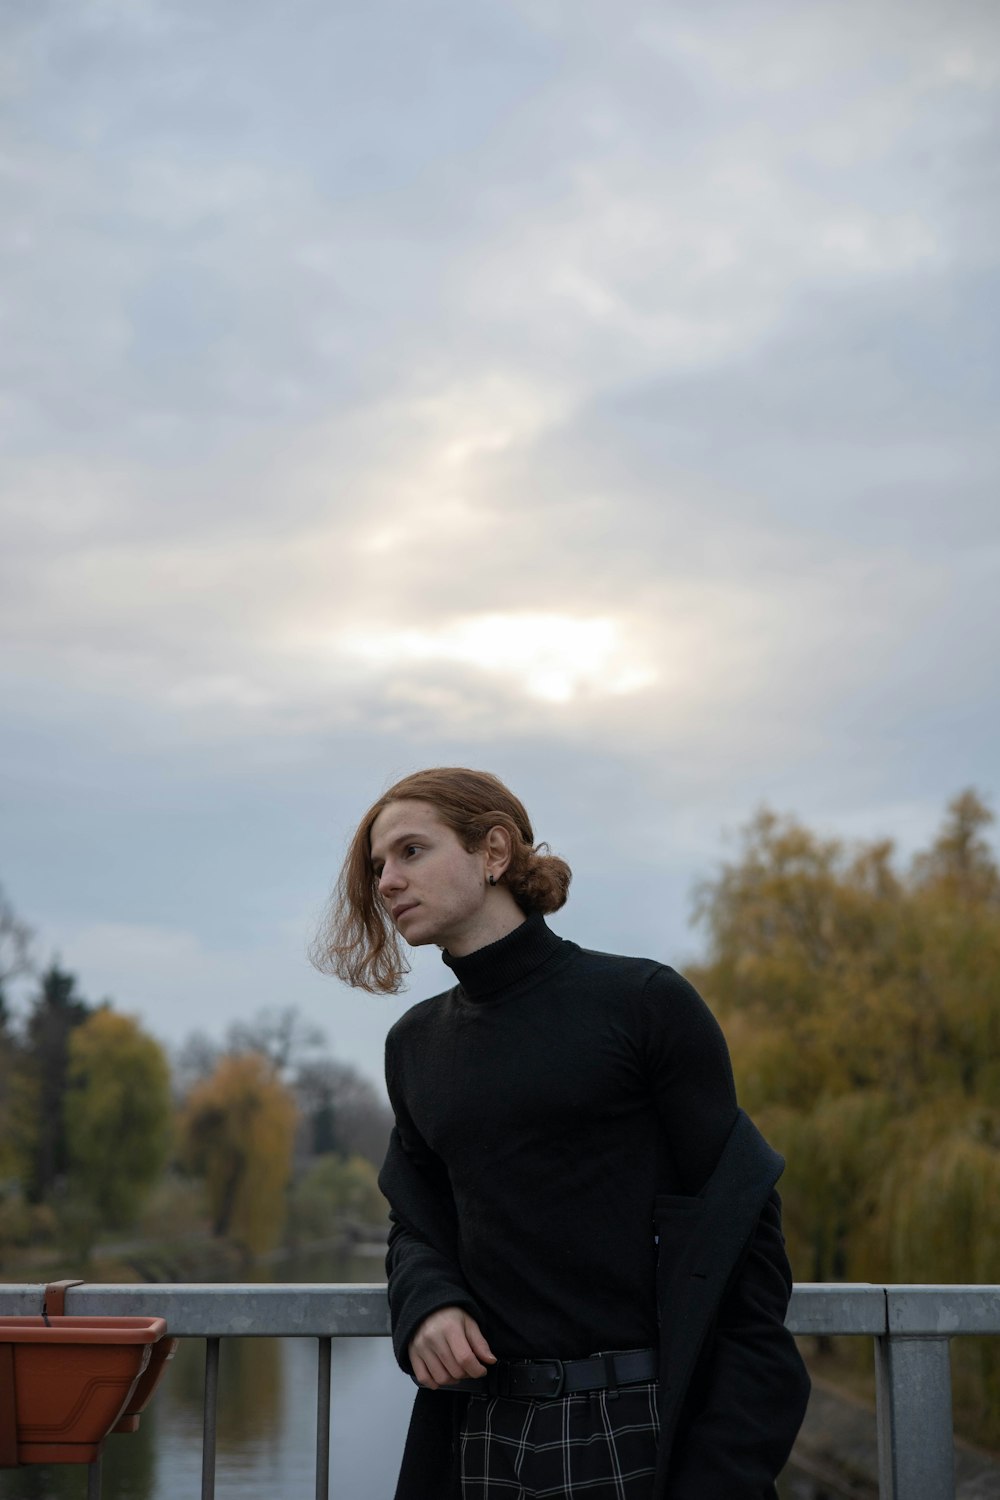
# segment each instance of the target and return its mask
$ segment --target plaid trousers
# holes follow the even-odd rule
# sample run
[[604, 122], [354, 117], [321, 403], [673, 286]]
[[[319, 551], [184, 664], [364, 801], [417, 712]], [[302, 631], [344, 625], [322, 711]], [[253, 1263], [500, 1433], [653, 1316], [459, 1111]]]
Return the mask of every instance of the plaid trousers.
[[461, 1435], [462, 1500], [651, 1500], [659, 1427], [656, 1381], [620, 1387], [616, 1393], [603, 1390], [548, 1399], [471, 1396]]

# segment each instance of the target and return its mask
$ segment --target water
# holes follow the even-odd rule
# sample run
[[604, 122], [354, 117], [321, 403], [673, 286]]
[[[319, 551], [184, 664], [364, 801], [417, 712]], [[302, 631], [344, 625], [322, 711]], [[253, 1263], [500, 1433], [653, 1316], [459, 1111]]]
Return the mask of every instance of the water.
[[[221, 1351], [216, 1495], [223, 1500], [315, 1500], [315, 1474], [317, 1345], [313, 1340], [246, 1340], [223, 1341]], [[333, 1345], [331, 1433], [331, 1496], [359, 1500], [381, 1500], [392, 1495], [414, 1388], [396, 1368], [387, 1339], [341, 1339]], [[103, 1500], [198, 1500], [201, 1492], [201, 1453], [204, 1340], [184, 1340], [136, 1434], [111, 1436], [104, 1449]], [[40, 1466], [0, 1472], [0, 1495], [10, 1500], [65, 1500], [86, 1494], [85, 1471], [77, 1467]]]

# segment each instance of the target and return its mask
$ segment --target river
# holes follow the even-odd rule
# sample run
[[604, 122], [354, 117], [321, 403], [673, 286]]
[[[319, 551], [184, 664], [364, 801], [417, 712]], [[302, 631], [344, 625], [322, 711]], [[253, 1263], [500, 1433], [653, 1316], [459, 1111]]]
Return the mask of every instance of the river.
[[[224, 1500], [315, 1500], [316, 1345], [310, 1339], [225, 1339], [221, 1345], [216, 1496]], [[331, 1434], [331, 1500], [391, 1500], [414, 1387], [397, 1370], [387, 1338], [335, 1339], [333, 1347]], [[200, 1500], [204, 1341], [184, 1339], [136, 1434], [112, 1436], [106, 1444], [103, 1467], [103, 1500]], [[77, 1467], [38, 1466], [0, 1472], [0, 1500], [82, 1500], [86, 1490], [85, 1471]], [[378, 1261], [367, 1260], [333, 1266], [327, 1257], [321, 1267], [306, 1262], [278, 1267], [274, 1280], [376, 1280], [381, 1270]], [[782, 1479], [781, 1500], [839, 1500], [834, 1492], [816, 1486], [803, 1475], [790, 1472]]]

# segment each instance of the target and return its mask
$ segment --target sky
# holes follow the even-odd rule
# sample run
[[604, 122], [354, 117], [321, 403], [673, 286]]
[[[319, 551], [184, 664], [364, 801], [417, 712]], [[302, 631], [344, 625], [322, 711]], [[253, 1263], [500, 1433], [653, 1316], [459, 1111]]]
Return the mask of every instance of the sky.
[[0, 881], [46, 962], [56, 955], [92, 1001], [108, 997], [170, 1045], [288, 1005], [325, 1030], [333, 1052], [377, 1079], [385, 1030], [409, 1003], [449, 982], [436, 951], [418, 953], [408, 995], [370, 998], [311, 971], [305, 950], [360, 814], [397, 777], [427, 764], [477, 765], [501, 775], [526, 802], [537, 833], [574, 866], [573, 893], [552, 926], [591, 947], [657, 956], [681, 969], [704, 950], [691, 902], [761, 803], [846, 839], [892, 836], [902, 858], [932, 838], [951, 796], [972, 785], [996, 807], [1000, 590], [1000, 14], [992, 0], [677, 0], [365, 0], [365, 5], [317, 0], [34, 0], [0, 7]]

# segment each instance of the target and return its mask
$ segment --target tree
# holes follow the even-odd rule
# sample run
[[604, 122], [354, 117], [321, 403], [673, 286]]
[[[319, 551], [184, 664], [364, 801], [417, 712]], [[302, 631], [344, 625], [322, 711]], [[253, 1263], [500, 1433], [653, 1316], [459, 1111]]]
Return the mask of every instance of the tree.
[[380, 1167], [387, 1146], [392, 1123], [391, 1113], [371, 1082], [349, 1064], [328, 1057], [302, 1064], [297, 1074], [294, 1087], [302, 1117], [305, 1156], [319, 1156], [333, 1152], [345, 1157], [359, 1155]]
[[180, 1127], [185, 1165], [205, 1180], [212, 1220], [212, 1233], [219, 1237], [232, 1237], [251, 1251], [261, 1252], [276, 1244], [284, 1219], [284, 1194], [290, 1175], [297, 1113], [295, 1102], [270, 1061], [256, 1052], [223, 1056], [212, 1075], [193, 1087], [183, 1113]]
[[[811, 1279], [986, 1281], [1000, 1280], [1000, 938], [1000, 869], [983, 832], [993, 817], [974, 790], [952, 799], [938, 837], [901, 872], [894, 866], [892, 841], [879, 839], [851, 850], [765, 808], [744, 828], [739, 855], [696, 892], [696, 914], [710, 933], [708, 957], [690, 976], [715, 1006], [729, 1039], [742, 1101], [789, 1160], [782, 1191], [793, 1264]], [[956, 1349], [956, 1390], [974, 1388], [982, 1410], [998, 1410], [982, 1396], [987, 1387], [1000, 1391], [1000, 1349], [979, 1354], [976, 1374], [964, 1349]], [[1000, 1437], [997, 1417], [978, 1436]]]
[[57, 1183], [65, 1177], [69, 1167], [69, 1152], [64, 1113], [70, 1034], [91, 1015], [91, 1006], [76, 993], [76, 978], [53, 962], [41, 977], [40, 989], [34, 998], [27, 1021], [18, 1080], [20, 1086], [15, 1104], [16, 1130], [25, 1162], [26, 1194], [31, 1202], [39, 1202], [48, 1197]]
[[182, 1107], [183, 1103], [194, 1087], [212, 1075], [218, 1065], [222, 1050], [217, 1043], [201, 1030], [189, 1034], [184, 1041], [173, 1053], [171, 1073], [175, 1100], [178, 1108]]
[[1000, 912], [1000, 875], [993, 852], [983, 835], [983, 830], [995, 821], [995, 816], [973, 789], [965, 789], [948, 804], [946, 820], [930, 851], [916, 856], [913, 865], [914, 882], [923, 889], [944, 890], [955, 899], [984, 903]]
[[[322, 1053], [326, 1038], [322, 1030], [304, 1019], [295, 1006], [279, 1010], [261, 1010], [251, 1021], [234, 1023], [226, 1033], [226, 1051], [232, 1054], [255, 1052], [268, 1059], [277, 1075], [290, 1087], [301, 1115], [296, 1155], [301, 1159], [334, 1151], [344, 1157], [359, 1154], [380, 1167], [392, 1126], [392, 1114], [372, 1083], [351, 1065]], [[191, 1037], [182, 1052], [182, 1064], [193, 1071], [200, 1065], [208, 1073], [209, 1046], [203, 1039]]]
[[329, 1240], [336, 1234], [345, 1245], [361, 1239], [382, 1238], [386, 1229], [387, 1204], [378, 1187], [376, 1168], [362, 1156], [343, 1156], [327, 1154], [315, 1159], [304, 1174], [294, 1183], [289, 1200], [289, 1220], [287, 1242], [296, 1248], [308, 1249], [311, 1244]]
[[73, 1031], [69, 1039], [68, 1089], [65, 1110], [72, 1183], [96, 1209], [103, 1224], [118, 1227], [133, 1223], [147, 1193], [162, 1172], [168, 1154], [171, 1124], [170, 1078], [167, 1061], [161, 1046], [142, 1030], [137, 1020], [104, 1007], [97, 1011]]
[[4, 992], [6, 986], [11, 979], [32, 972], [34, 966], [31, 954], [32, 929], [18, 917], [2, 886], [0, 886], [0, 999], [5, 1005]]
[[258, 1053], [265, 1057], [279, 1076], [286, 1077], [295, 1064], [299, 1063], [304, 1055], [322, 1046], [326, 1038], [321, 1029], [303, 1020], [296, 1007], [287, 1007], [280, 1011], [263, 1009], [249, 1022], [235, 1022], [229, 1028], [227, 1034], [227, 1050], [231, 1053]]

